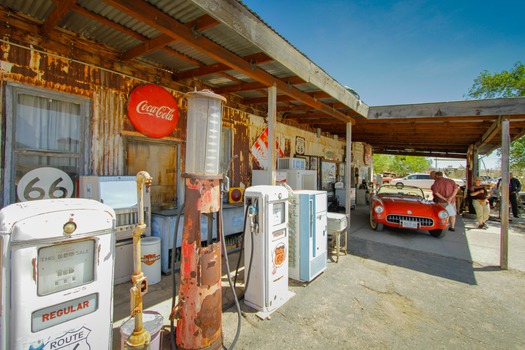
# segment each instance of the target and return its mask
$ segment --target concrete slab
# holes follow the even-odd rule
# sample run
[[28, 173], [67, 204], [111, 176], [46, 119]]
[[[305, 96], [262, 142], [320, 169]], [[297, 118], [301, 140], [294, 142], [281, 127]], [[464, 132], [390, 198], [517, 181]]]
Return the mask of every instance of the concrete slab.
[[[417, 233], [388, 230], [376, 232], [369, 229], [367, 209], [359, 208], [352, 212], [351, 227], [348, 243], [349, 255], [339, 257], [339, 263], [329, 260], [327, 269], [308, 285], [290, 280], [289, 290], [296, 295], [273, 313], [270, 319], [261, 320], [255, 311], [240, 301], [243, 317], [237, 314], [225, 275], [223, 279], [223, 311], [222, 324], [225, 348], [257, 350], [261, 349], [421, 349], [425, 348], [452, 349], [525, 349], [525, 299], [522, 294], [525, 288], [524, 240], [523, 220], [513, 220], [509, 236], [509, 271], [499, 269], [499, 222], [490, 222], [488, 230], [478, 230], [473, 219], [459, 218], [456, 232], [451, 232], [443, 239], [436, 239], [422, 232]], [[170, 316], [172, 299], [172, 276], [162, 276], [161, 282], [152, 286], [144, 298], [144, 309], [159, 311], [164, 316], [163, 349], [170, 349]], [[120, 347], [119, 325], [129, 318], [129, 283], [114, 287], [114, 350]], [[238, 252], [230, 255], [230, 267], [236, 265]], [[242, 265], [239, 274], [239, 283], [244, 279]], [[242, 295], [242, 282], [236, 290]]]
[[[468, 217], [457, 216], [456, 232], [449, 231], [446, 236], [440, 239], [433, 238], [426, 231], [407, 231], [385, 227], [383, 231], [379, 232], [373, 231], [368, 224], [369, 211], [368, 206], [361, 206], [352, 211], [351, 224], [349, 239], [362, 239], [404, 248], [462, 260], [488, 266], [500, 266], [501, 234], [501, 227], [496, 215], [492, 216], [493, 220], [489, 220], [487, 229], [478, 229], [476, 220]], [[513, 219], [509, 225], [508, 268], [525, 271], [525, 218]]]

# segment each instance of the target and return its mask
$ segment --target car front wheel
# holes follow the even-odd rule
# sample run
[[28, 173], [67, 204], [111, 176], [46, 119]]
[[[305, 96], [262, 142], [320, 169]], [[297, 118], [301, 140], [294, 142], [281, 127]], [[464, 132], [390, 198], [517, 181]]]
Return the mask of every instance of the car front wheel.
[[382, 231], [384, 226], [382, 223], [377, 223], [373, 218], [372, 211], [370, 214], [370, 226], [373, 230], [378, 231]]
[[446, 234], [447, 229], [436, 229], [434, 230], [429, 230], [430, 235], [436, 238], [443, 238]]

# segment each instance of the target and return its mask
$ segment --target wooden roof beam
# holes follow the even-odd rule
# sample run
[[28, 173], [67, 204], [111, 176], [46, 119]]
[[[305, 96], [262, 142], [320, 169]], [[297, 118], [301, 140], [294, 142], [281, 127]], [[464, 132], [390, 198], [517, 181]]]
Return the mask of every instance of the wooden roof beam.
[[344, 87], [327, 74], [324, 70], [317, 66], [282, 37], [262, 21], [241, 2], [235, 1], [209, 0], [189, 0], [218, 19], [223, 25], [234, 31], [269, 55], [277, 60], [288, 69], [308, 82], [318, 87], [349, 108], [353, 109], [354, 113], [361, 116], [367, 117], [369, 107], [358, 98], [350, 91]]
[[502, 123], [502, 119], [501, 117], [493, 123], [490, 127], [481, 137], [479, 141], [475, 143], [475, 149], [478, 149], [490, 142], [498, 133], [501, 133]]
[[522, 115], [525, 108], [525, 99], [521, 98], [505, 98], [501, 99], [475, 100], [448, 102], [429, 103], [405, 105], [398, 105], [370, 107], [368, 118], [369, 120], [376, 119], [393, 119], [397, 118], [402, 119], [415, 118], [458, 117], [464, 116], [469, 117], [477, 116]]
[[310, 96], [293, 87], [289, 87], [286, 83], [244, 60], [244, 59], [225, 49], [219, 45], [203, 36], [196, 37], [191, 30], [175, 19], [164, 13], [145, 1], [141, 0], [137, 0], [132, 3], [126, 0], [103, 0], [109, 5], [149, 25], [179, 41], [205, 53], [214, 59], [268, 86], [275, 86], [278, 90], [287, 95], [345, 122], [351, 122], [352, 118], [316, 100]]
[[[130, 49], [122, 54], [122, 60], [130, 60], [156, 50], [163, 48], [173, 42], [174, 40], [170, 35], [162, 34], [156, 37], [146, 41], [141, 44]], [[185, 26], [198, 33], [211, 28], [219, 24], [220, 23], [208, 15], [204, 15], [185, 24]], [[178, 52], [179, 57], [186, 60], [191, 58]], [[198, 61], [191, 59], [191, 63]], [[177, 51], [172, 50], [172, 54]]]
[[[196, 78], [207, 75], [221, 72], [233, 69], [226, 64], [220, 63], [200, 67], [195, 69], [187, 70], [186, 71], [177, 73], [174, 77], [175, 79], [179, 80]], [[245, 61], [252, 65], [256, 65], [262, 63], [273, 61], [274, 60], [262, 52], [254, 54], [243, 57]]]
[[[258, 90], [268, 87], [259, 82], [242, 82], [239, 84], [216, 89], [213, 91], [218, 94], [233, 93], [245, 91]], [[282, 80], [291, 85], [297, 85], [306, 83], [301, 78], [297, 77], [289, 77]]]
[[124, 26], [114, 22], [102, 16], [92, 12], [82, 7], [77, 4], [74, 4], [71, 9], [73, 11], [83, 16], [96, 21], [108, 27], [116, 30], [129, 36], [141, 41], [145, 41], [149, 39], [148, 38]]
[[61, 1], [56, 1], [56, 6], [50, 13], [42, 25], [42, 30], [44, 34], [49, 34], [49, 32], [57, 26], [62, 18], [72, 9], [72, 7], [76, 2], [76, 0], [63, 0]]

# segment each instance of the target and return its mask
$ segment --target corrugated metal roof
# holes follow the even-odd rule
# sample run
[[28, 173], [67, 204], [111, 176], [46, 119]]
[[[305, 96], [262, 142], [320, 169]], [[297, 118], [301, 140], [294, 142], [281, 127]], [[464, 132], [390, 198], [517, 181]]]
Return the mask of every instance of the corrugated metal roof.
[[[93, 41], [102, 44], [101, 51], [114, 50], [114, 55], [124, 59], [152, 65], [176, 75], [186, 73], [185, 77], [197, 79], [215, 88], [228, 87], [238, 84], [244, 83], [235, 94], [247, 99], [265, 96], [257, 90], [289, 77], [297, 77], [299, 72], [295, 72], [263, 51], [249, 39], [242, 36], [231, 26], [220, 20], [216, 11], [204, 11], [207, 5], [197, 0], [137, 0], [137, 6], [133, 8], [133, 2], [117, 0], [79, 0], [73, 3], [65, 2], [69, 9], [59, 21], [57, 26], [64, 30]], [[57, 8], [52, 0], [0, 0], [1, 5], [10, 7], [26, 15], [45, 21]], [[323, 90], [310, 81], [305, 84], [295, 85], [281, 84], [277, 92], [278, 96], [294, 91], [294, 98], [301, 96], [298, 100], [310, 101], [314, 109], [318, 109], [320, 99], [313, 99], [303, 92], [313, 92]], [[186, 27], [181, 34], [175, 31], [168, 33], [169, 25], [164, 14], [183, 24], [195, 22], [196, 28]], [[219, 6], [232, 6], [246, 15], [245, 8], [253, 14], [242, 2], [226, 1]], [[253, 75], [242, 60], [246, 57], [255, 57], [248, 62], [253, 66]], [[255, 90], [243, 91], [244, 85], [258, 81], [262, 83], [253, 85]], [[189, 30], [194, 32], [195, 44], [188, 42]], [[324, 110], [329, 114], [333, 114], [334, 108], [326, 106]], [[154, 22], [141, 19], [143, 15], [150, 15]], [[281, 49], [285, 50], [297, 50], [290, 45]], [[231, 62], [229, 53], [238, 57]], [[183, 35], [183, 40], [176, 40], [178, 35]], [[345, 114], [339, 114], [341, 118], [346, 118]], [[138, 8], [141, 12], [133, 14]], [[254, 14], [265, 26], [269, 27]], [[220, 72], [212, 67], [219, 67]], [[294, 79], [295, 84], [301, 80]], [[115, 7], [110, 5], [115, 1]]]
[[[172, 49], [189, 57], [196, 60], [196, 61], [200, 62], [204, 65], [211, 65], [217, 63], [217, 61], [196, 48], [191, 47], [179, 41], [174, 41], [167, 46]], [[182, 71], [195, 68], [195, 66], [188, 64], [187, 67], [182, 67], [180, 70]]]
[[36, 18], [41, 21], [45, 20], [56, 6], [54, 2], [50, 0], [2, 0], [1, 3], [4, 6], [11, 9], [22, 13], [30, 17]]
[[[454, 145], [456, 154], [464, 154], [469, 146], [476, 141], [486, 143], [480, 151], [487, 151], [498, 146], [498, 134], [491, 140], [482, 139], [488, 128], [499, 122], [501, 115], [518, 118], [510, 132], [512, 136], [522, 135], [525, 128], [524, 110], [525, 100], [477, 102], [466, 101], [425, 106], [427, 114], [418, 117], [421, 106], [385, 106], [365, 121], [359, 116], [368, 116], [368, 106], [360, 101], [356, 94], [346, 89], [282, 37], [242, 2], [233, 0], [79, 0], [75, 2], [64, 1], [59, 4], [69, 7], [58, 23], [59, 34], [46, 26], [46, 36], [53, 40], [64, 40], [70, 32], [70, 40], [84, 40], [82, 49], [93, 46], [93, 61], [89, 55], [77, 55], [90, 64], [97, 65], [106, 57], [122, 57], [127, 60], [114, 65], [116, 70], [121, 69], [126, 73], [143, 68], [152, 73], [151, 65], [163, 72], [173, 72], [171, 79], [194, 79], [210, 85], [217, 90], [230, 91], [244, 99], [243, 104], [256, 103], [258, 108], [264, 108], [266, 95], [262, 89], [275, 84], [278, 97], [287, 95], [286, 102], [277, 102], [289, 119], [339, 135], [346, 135], [345, 123], [349, 122], [351, 117], [359, 120], [352, 129], [353, 141], [367, 142], [385, 153], [403, 150], [406, 138], [400, 140], [393, 137], [410, 129], [409, 134], [419, 144], [409, 146], [414, 149], [423, 145], [427, 152], [447, 152]], [[27, 31], [38, 37], [38, 26], [55, 22], [44, 22], [58, 9], [54, 0], [0, 0], [2, 14], [8, 21], [12, 12], [13, 23], [22, 23], [23, 27], [17, 28], [23, 35], [11, 36], [9, 30], [16, 30], [8, 25], [0, 26], [0, 34], [4, 33], [8, 40], [27, 40]], [[414, 124], [427, 125], [429, 119], [442, 121], [455, 118], [455, 130], [462, 130], [461, 121], [471, 130], [471, 140], [448, 132], [445, 141], [441, 133], [419, 126], [418, 132], [413, 132]], [[494, 108], [506, 103], [513, 107], [510, 112], [495, 113]], [[172, 19], [187, 25], [175, 31], [171, 30], [169, 23]], [[59, 52], [61, 45], [54, 45], [48, 51], [55, 50], [64, 57], [76, 57], [69, 52]], [[47, 50], [46, 40], [34, 42]], [[197, 22], [196, 28], [189, 28], [188, 23]], [[122, 11], [109, 4], [118, 3]], [[186, 39], [181, 41], [175, 38], [181, 35]], [[194, 43], [188, 39], [192, 34], [195, 38]], [[465, 116], [466, 109], [474, 114]], [[148, 19], [158, 19], [154, 24]], [[478, 114], [482, 111], [493, 115]], [[237, 18], [230, 14], [235, 11]], [[27, 17], [35, 19], [32, 23]]]

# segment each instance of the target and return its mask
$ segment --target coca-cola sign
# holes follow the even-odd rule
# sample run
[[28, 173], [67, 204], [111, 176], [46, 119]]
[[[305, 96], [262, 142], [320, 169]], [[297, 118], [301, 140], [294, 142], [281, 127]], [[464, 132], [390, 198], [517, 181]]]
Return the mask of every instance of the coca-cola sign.
[[127, 107], [127, 112], [131, 122], [137, 130], [147, 136], [154, 138], [162, 138], [172, 133], [176, 126], [178, 121], [179, 115], [177, 104], [173, 96], [165, 89], [157, 85], [151, 84], [147, 84], [135, 88], [130, 95]]

